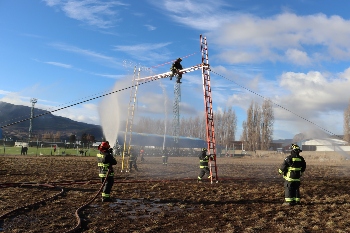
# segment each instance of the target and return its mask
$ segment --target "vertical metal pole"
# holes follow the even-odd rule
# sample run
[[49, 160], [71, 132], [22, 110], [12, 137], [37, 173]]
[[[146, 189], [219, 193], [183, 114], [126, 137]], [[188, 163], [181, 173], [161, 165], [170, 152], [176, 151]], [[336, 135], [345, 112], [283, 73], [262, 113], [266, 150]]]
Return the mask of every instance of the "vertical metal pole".
[[160, 85], [163, 91], [164, 99], [164, 111], [165, 115], [164, 126], [164, 130], [163, 145], [163, 149], [162, 147], [163, 151], [164, 151], [166, 143], [166, 139], [167, 127], [167, 103], [168, 99], [166, 95], [166, 90], [164, 86], [164, 84], [163, 86], [161, 82]]
[[179, 104], [181, 100], [181, 90], [180, 83], [175, 83], [174, 88], [174, 94], [173, 113], [173, 132], [174, 140], [176, 143], [177, 145], [179, 136], [180, 123]]
[[32, 135], [32, 122], [34, 110], [34, 106], [36, 102], [37, 104], [37, 99], [33, 98], [32, 97], [30, 101], [32, 104], [31, 111], [30, 122], [29, 131], [28, 140], [28, 144], [31, 139]]

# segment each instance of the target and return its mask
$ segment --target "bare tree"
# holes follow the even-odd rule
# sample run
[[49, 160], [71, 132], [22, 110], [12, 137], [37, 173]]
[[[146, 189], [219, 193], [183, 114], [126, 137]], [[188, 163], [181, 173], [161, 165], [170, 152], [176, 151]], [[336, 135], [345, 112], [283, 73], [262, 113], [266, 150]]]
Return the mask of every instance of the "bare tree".
[[273, 131], [274, 115], [271, 101], [265, 99], [262, 105], [262, 111], [261, 140], [261, 149], [263, 150], [267, 150], [270, 148], [270, 144], [272, 141]]
[[244, 121], [243, 124], [243, 132], [241, 140], [243, 141], [245, 150], [248, 150], [253, 151], [255, 147], [256, 143], [256, 134], [255, 130], [256, 124], [256, 117], [255, 119], [256, 114], [253, 112], [257, 109], [253, 106], [257, 105], [252, 101], [247, 111], [247, 121]]
[[243, 147], [244, 149], [247, 148], [249, 139], [248, 136], [248, 131], [247, 122], [245, 121], [244, 120], [242, 124], [243, 130], [240, 140], [243, 142]]
[[237, 118], [235, 113], [232, 108], [230, 109], [226, 109], [221, 113], [217, 112], [214, 119], [215, 123], [215, 131], [216, 143], [223, 146], [233, 147], [232, 143], [235, 139], [236, 132], [237, 126]]
[[256, 103], [253, 100], [247, 111], [247, 121], [243, 121], [243, 132], [241, 138], [244, 144], [246, 150], [254, 151], [259, 149], [268, 150], [271, 142], [272, 141], [273, 127], [274, 118], [273, 114], [272, 105], [269, 100], [265, 100], [262, 107], [261, 107]]
[[252, 151], [255, 151], [261, 149], [260, 144], [261, 146], [261, 119], [262, 117], [261, 110], [260, 106], [256, 103], [254, 105], [253, 119], [252, 136], [253, 139], [252, 144]]
[[343, 126], [344, 128], [344, 137], [343, 139], [349, 143], [350, 143], [350, 100], [347, 108], [346, 110], [345, 108], [344, 115], [344, 124], [343, 122], [344, 126]]

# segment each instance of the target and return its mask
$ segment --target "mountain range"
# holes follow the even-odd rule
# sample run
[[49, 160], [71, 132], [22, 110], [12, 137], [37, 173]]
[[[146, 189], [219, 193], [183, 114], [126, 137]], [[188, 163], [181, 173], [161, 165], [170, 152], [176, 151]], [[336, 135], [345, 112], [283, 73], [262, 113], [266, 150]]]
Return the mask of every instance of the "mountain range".
[[[55, 134], [59, 133], [62, 140], [67, 139], [73, 134], [79, 137], [84, 133], [86, 133], [95, 136], [95, 138], [99, 138], [103, 137], [103, 134], [101, 126], [79, 122], [63, 117], [54, 115], [49, 111], [33, 108], [32, 131], [32, 136], [37, 136], [49, 133]], [[19, 105], [16, 105], [0, 101], [0, 126], [3, 132], [3, 136], [10, 137], [17, 139], [28, 138], [30, 123], [31, 111], [31, 107]]]

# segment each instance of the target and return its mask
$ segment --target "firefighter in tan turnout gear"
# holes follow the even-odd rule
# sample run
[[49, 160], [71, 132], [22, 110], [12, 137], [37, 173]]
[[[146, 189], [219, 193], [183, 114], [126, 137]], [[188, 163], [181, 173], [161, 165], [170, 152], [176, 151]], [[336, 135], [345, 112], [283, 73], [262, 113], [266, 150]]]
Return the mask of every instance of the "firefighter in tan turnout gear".
[[[116, 159], [113, 156], [113, 150], [110, 146], [108, 141], [104, 142], [103, 142], [97, 147], [100, 152], [97, 156], [99, 171], [99, 176], [101, 179], [102, 183], [107, 179], [103, 188], [102, 193], [102, 202], [111, 202], [112, 200], [110, 196], [110, 194], [112, 187], [114, 183], [114, 171], [112, 165], [116, 165], [117, 163]], [[107, 178], [107, 175], [109, 169], [109, 174]]]
[[285, 201], [282, 205], [291, 205], [300, 204], [300, 189], [299, 191], [300, 183], [300, 179], [302, 175], [306, 168], [306, 163], [303, 157], [298, 154], [302, 151], [299, 146], [295, 144], [291, 144], [290, 148], [291, 150], [291, 155], [287, 156], [283, 162], [279, 170], [279, 174], [281, 174], [285, 180], [284, 184], [285, 190]]

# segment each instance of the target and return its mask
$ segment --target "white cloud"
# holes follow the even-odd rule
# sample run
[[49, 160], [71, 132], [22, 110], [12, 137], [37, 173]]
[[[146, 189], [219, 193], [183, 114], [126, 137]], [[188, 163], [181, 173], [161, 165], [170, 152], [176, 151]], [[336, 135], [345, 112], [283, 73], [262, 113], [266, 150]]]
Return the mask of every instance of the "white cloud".
[[113, 24], [118, 20], [116, 17], [117, 13], [117, 9], [114, 7], [121, 6], [125, 6], [129, 5], [119, 1], [112, 1], [90, 0], [44, 0], [48, 6], [53, 7], [59, 7], [69, 17], [86, 23], [87, 24], [101, 28], [108, 28], [113, 27]]
[[42, 1], [46, 2], [47, 5], [51, 7], [54, 6], [58, 5], [63, 1], [61, 0], [44, 0]]
[[343, 113], [347, 106], [350, 96], [348, 89], [350, 85], [350, 75], [349, 68], [342, 73], [332, 76], [327, 73], [323, 73], [315, 71], [311, 71], [307, 73], [301, 73], [287, 72], [282, 74], [280, 78], [280, 87], [284, 92], [280, 92], [278, 96], [271, 100], [281, 106], [275, 108], [275, 115], [278, 120], [283, 121], [291, 127], [295, 126], [295, 130], [302, 132], [309, 127], [314, 127], [317, 125], [331, 132], [336, 133], [342, 132]]
[[51, 43], [50, 45], [57, 49], [61, 50], [66, 51], [80, 55], [90, 58], [94, 59], [106, 65], [107, 64], [108, 64], [113, 67], [115, 67], [122, 66], [122, 62], [120, 62], [113, 57], [109, 56], [96, 52], [86, 49], [82, 49], [78, 47], [69, 45], [62, 43]]
[[[329, 56], [338, 59], [350, 59], [350, 50], [347, 42], [350, 38], [350, 21], [342, 19], [338, 17], [328, 17], [322, 14], [305, 16], [299, 16], [289, 13], [284, 13], [270, 18], [260, 18], [248, 15], [241, 15], [238, 20], [234, 19], [229, 23], [210, 32], [211, 35], [220, 34], [220, 37], [215, 37], [215, 43], [223, 48], [223, 59], [229, 63], [248, 62], [266, 61], [279, 61], [283, 62], [288, 61], [298, 65], [307, 63], [311, 65], [312, 59], [316, 60], [329, 58], [318, 56], [319, 52], [323, 52], [328, 50]], [[235, 51], [237, 55], [231, 52], [231, 57], [225, 56], [228, 52]], [[246, 53], [242, 60], [241, 53]]]
[[214, 29], [227, 22], [227, 18], [225, 14], [223, 15], [219, 7], [223, 7], [228, 6], [221, 0], [217, 0], [214, 2], [210, 1], [192, 0], [193, 1], [185, 0], [163, 0], [161, 1], [157, 0], [153, 0], [152, 3], [157, 7], [164, 11], [168, 11], [167, 15], [180, 24], [184, 24], [192, 28], [205, 31]]
[[9, 95], [11, 92], [3, 90], [0, 90], [0, 95]]
[[230, 64], [245, 63], [260, 63], [266, 61], [277, 62], [292, 62], [297, 65], [309, 65], [316, 62], [333, 59], [347, 60], [350, 59], [350, 47], [348, 43], [350, 39], [350, 21], [338, 16], [327, 16], [323, 14], [305, 15], [300, 16], [293, 13], [286, 12], [268, 17], [261, 17], [249, 14], [245, 14], [239, 11], [228, 11], [223, 1], [217, 1], [213, 3], [209, 1], [167, 0], [161, 1], [152, 1], [155, 5], [163, 10], [171, 18], [178, 23], [202, 32], [204, 31], [219, 52], [221, 62], [226, 62]]
[[[348, 89], [350, 85], [350, 67], [340, 73], [334, 74], [327, 72], [310, 71], [306, 73], [298, 72], [286, 72], [282, 74], [277, 82], [274, 80], [267, 80], [261, 76], [242, 78], [236, 80], [231, 72], [221, 67], [213, 67], [212, 69], [226, 77], [233, 77], [228, 79], [232, 81], [225, 84], [222, 80], [215, 80], [212, 87], [213, 96], [215, 99], [215, 105], [220, 106], [231, 106], [242, 109], [245, 112], [253, 100], [261, 104], [264, 99], [270, 99], [273, 103], [275, 118], [275, 123], [276, 137], [283, 137], [278, 135], [287, 131], [292, 135], [317, 128], [322, 128], [326, 132], [341, 134], [342, 130], [343, 113], [349, 103], [350, 95]], [[238, 127], [247, 116], [238, 114]], [[234, 87], [234, 82], [238, 85], [236, 90]], [[212, 76], [216, 75], [212, 73]]]
[[285, 54], [287, 59], [292, 63], [295, 64], [302, 65], [302, 66], [306, 65], [310, 65], [311, 61], [306, 52], [295, 49], [288, 49]]
[[288, 72], [283, 74], [282, 74], [280, 83], [281, 87], [282, 87], [290, 93], [284, 101], [286, 104], [292, 101], [298, 103], [298, 108], [306, 108], [302, 111], [304, 112], [308, 109], [309, 111], [318, 109], [319, 110], [324, 109], [341, 110], [340, 106], [344, 106], [348, 101], [348, 98], [343, 97], [349, 97], [348, 87], [350, 86], [350, 76], [340, 79], [337, 77], [333, 79], [326, 74], [318, 72], [298, 73]]
[[147, 25], [143, 25], [150, 31], [156, 30], [156, 27], [148, 24], [145, 24]]
[[133, 57], [138, 60], [149, 61], [163, 61], [169, 58], [170, 56], [170, 52], [167, 48], [167, 46], [171, 44], [171, 42], [168, 42], [164, 43], [146, 43], [131, 45], [121, 45], [115, 46], [115, 50], [117, 51], [121, 51], [127, 53]]
[[125, 75], [109, 74], [104, 74], [94, 73], [90, 73], [97, 76], [98, 76], [114, 79], [121, 79], [125, 77]]
[[46, 62], [44, 63], [48, 64], [61, 67], [69, 69], [70, 68], [72, 68], [72, 66], [67, 64], [56, 62]]

